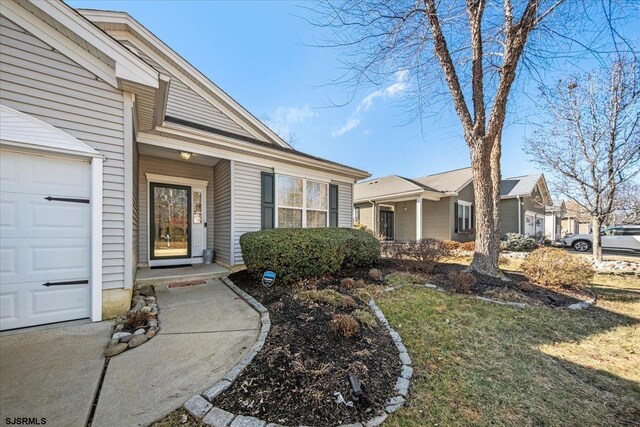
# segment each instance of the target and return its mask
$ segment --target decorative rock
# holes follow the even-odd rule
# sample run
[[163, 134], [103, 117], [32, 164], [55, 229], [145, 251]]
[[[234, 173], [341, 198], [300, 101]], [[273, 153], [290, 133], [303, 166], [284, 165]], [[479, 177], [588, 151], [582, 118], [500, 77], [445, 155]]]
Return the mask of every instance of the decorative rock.
[[119, 354], [123, 352], [127, 349], [128, 345], [124, 343], [119, 343], [115, 345], [108, 348], [104, 351], [104, 356], [107, 357], [112, 357]]
[[132, 336], [131, 334], [121, 338], [119, 341], [121, 343], [127, 343], [133, 338], [133, 334]]
[[264, 427], [266, 424], [266, 422], [256, 418], [248, 416], [238, 415], [231, 424], [231, 427]]
[[121, 332], [124, 327], [124, 323], [117, 323], [114, 328], [115, 332]]
[[156, 335], [156, 331], [152, 329], [150, 329], [146, 334], [146, 335], [148, 339], [152, 338]]
[[406, 378], [400, 377], [397, 380], [395, 387], [395, 390], [397, 390], [399, 394], [406, 397], [407, 393], [408, 395], [409, 382]]
[[152, 308], [148, 306], [145, 306], [141, 308], [141, 312], [146, 313], [147, 313], [151, 312]]
[[135, 305], [131, 310], [133, 312], [140, 312], [145, 306], [144, 302], [140, 302], [136, 304]]
[[217, 407], [215, 407], [206, 414], [202, 420], [206, 424], [215, 427], [227, 427], [231, 423], [234, 418], [234, 414], [228, 412], [221, 409]]
[[107, 345], [107, 348], [113, 347], [115, 345], [119, 343], [119, 340], [117, 338], [113, 338], [111, 339], [110, 339]]
[[357, 422], [359, 423], [345, 424], [338, 427], [363, 427], [362, 423]]
[[439, 287], [433, 284], [427, 284], [429, 283], [425, 284], [425, 287], [432, 289], [436, 289]]
[[146, 342], [148, 339], [146, 335], [142, 334], [143, 335], [137, 335], [132, 338], [131, 339], [128, 344], [129, 348], [134, 348]]
[[211, 402], [220, 394], [230, 386], [232, 383], [226, 380], [222, 380], [203, 392], [204, 397]]
[[364, 427], [377, 427], [383, 424], [387, 418], [389, 414], [384, 413], [383, 414], [375, 417], [364, 423]]
[[137, 328], [133, 334], [135, 336], [140, 335], [145, 333], [145, 329], [143, 328], [138, 328], [138, 330]]
[[120, 339], [127, 336], [131, 336], [132, 334], [128, 332], [117, 332], [112, 335], [113, 340], [114, 339]]
[[191, 398], [183, 405], [186, 411], [190, 413], [193, 416], [199, 419], [203, 417], [212, 409], [213, 405], [212, 405], [202, 397], [199, 395], [195, 395]]
[[384, 280], [384, 276], [381, 271], [375, 268], [373, 268], [369, 270], [368, 275], [372, 280], [377, 280], [375, 281], [383, 282]]
[[152, 327], [157, 327], [158, 325], [158, 321], [155, 319], [153, 319], [148, 321], [148, 326], [154, 328]]
[[413, 373], [413, 369], [412, 367], [407, 365], [403, 365], [401, 372], [401, 377], [406, 379], [409, 380], [412, 378]]
[[144, 301], [154, 302], [156, 301], [156, 297], [154, 296], [148, 296], [144, 298], [146, 300]]
[[396, 396], [388, 400], [387, 402], [387, 406], [385, 407], [385, 411], [390, 414], [394, 412], [398, 409], [403, 406], [405, 402], [405, 398], [401, 396]]
[[139, 293], [144, 296], [146, 297], [149, 296], [153, 296], [155, 293], [154, 289], [152, 285], [143, 285], [138, 288]]

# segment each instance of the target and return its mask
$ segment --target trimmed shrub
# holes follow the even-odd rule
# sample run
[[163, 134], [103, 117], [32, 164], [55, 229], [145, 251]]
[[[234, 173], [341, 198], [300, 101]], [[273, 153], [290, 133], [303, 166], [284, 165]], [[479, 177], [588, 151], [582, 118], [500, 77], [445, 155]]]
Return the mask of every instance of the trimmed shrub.
[[359, 325], [357, 320], [353, 316], [349, 315], [339, 314], [335, 315], [330, 323], [330, 327], [333, 332], [344, 337], [348, 338], [356, 334], [359, 329]]
[[471, 252], [475, 251], [475, 241], [470, 241], [468, 242], [460, 243], [459, 250], [464, 251], [471, 251]]
[[532, 282], [543, 285], [570, 287], [582, 287], [590, 284], [593, 278], [594, 274], [593, 268], [589, 262], [577, 256], [571, 254], [561, 249], [545, 247], [535, 250], [526, 257], [521, 267], [525, 276]]
[[448, 274], [448, 278], [452, 287], [455, 292], [460, 293], [468, 293], [471, 291], [471, 287], [476, 283], [476, 278], [471, 273], [465, 272], [453, 271]]
[[505, 250], [516, 251], [530, 251], [535, 249], [539, 246], [535, 239], [521, 234], [515, 233], [506, 233], [506, 239], [503, 246]]
[[370, 265], [376, 262], [380, 255], [380, 244], [373, 236], [365, 232], [351, 229], [327, 228], [319, 229], [272, 229], [246, 233], [240, 237], [240, 243], [244, 261], [248, 271], [257, 275], [267, 270], [274, 271], [284, 283], [307, 278], [320, 277], [326, 274], [337, 272], [341, 267], [353, 268]]

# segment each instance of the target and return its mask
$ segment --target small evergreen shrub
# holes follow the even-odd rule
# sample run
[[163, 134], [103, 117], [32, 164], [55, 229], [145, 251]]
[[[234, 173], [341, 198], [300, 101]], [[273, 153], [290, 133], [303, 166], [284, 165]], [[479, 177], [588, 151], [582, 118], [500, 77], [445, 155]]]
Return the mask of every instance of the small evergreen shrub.
[[322, 228], [320, 229], [270, 229], [247, 233], [241, 236], [240, 241], [244, 261], [249, 272], [260, 275], [267, 270], [274, 271], [280, 280], [286, 283], [308, 278], [320, 277], [324, 275], [337, 272], [341, 267], [352, 268], [366, 266], [373, 264], [380, 258], [380, 243], [371, 234], [358, 230], [342, 228]]
[[543, 247], [535, 250], [526, 257], [521, 267], [525, 276], [532, 282], [543, 285], [570, 287], [581, 287], [586, 286], [591, 283], [594, 275], [593, 269], [590, 263], [584, 259], [573, 255], [561, 249], [547, 247]]
[[452, 287], [455, 292], [460, 293], [469, 293], [472, 287], [476, 282], [476, 278], [471, 273], [465, 272], [453, 271], [448, 274], [448, 278]]
[[515, 233], [506, 233], [506, 239], [503, 246], [505, 250], [516, 251], [530, 251], [538, 248], [538, 244], [535, 239], [521, 234]]
[[330, 327], [333, 332], [338, 335], [348, 338], [356, 334], [359, 330], [359, 325], [357, 320], [351, 315], [338, 314], [335, 315], [330, 323]]

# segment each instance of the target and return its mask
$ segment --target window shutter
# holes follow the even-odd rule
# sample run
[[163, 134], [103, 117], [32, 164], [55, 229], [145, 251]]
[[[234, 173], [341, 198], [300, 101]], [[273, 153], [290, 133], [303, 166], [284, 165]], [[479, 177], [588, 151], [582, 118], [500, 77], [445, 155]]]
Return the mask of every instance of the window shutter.
[[454, 203], [454, 232], [457, 233], [458, 233], [458, 202]]
[[261, 172], [261, 225], [262, 229], [269, 229], [274, 228], [275, 200], [275, 190], [274, 173]]
[[338, 186], [331, 184], [329, 187], [329, 227], [338, 227]]
[[475, 230], [474, 215], [474, 207], [472, 204], [470, 207], [470, 215], [469, 226]]

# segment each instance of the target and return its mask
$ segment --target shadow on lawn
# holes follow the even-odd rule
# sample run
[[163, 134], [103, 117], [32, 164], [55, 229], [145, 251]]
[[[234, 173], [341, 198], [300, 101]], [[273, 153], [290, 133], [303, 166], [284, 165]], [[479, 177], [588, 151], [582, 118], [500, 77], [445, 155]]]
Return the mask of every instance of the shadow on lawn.
[[609, 286], [603, 285], [593, 285], [589, 288], [598, 294], [599, 298], [601, 298], [609, 301], [626, 302], [640, 302], [640, 288], [635, 289], [633, 288], [617, 288]]

